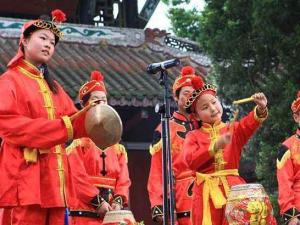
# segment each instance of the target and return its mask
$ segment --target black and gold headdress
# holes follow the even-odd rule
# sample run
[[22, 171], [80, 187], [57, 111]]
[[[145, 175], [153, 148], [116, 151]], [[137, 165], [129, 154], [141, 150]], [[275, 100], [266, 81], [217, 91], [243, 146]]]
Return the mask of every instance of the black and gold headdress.
[[204, 83], [204, 82], [200, 76], [195, 76], [192, 80], [192, 85], [194, 89], [194, 90], [189, 97], [186, 102], [184, 107], [189, 113], [192, 112], [192, 108], [193, 104], [198, 97], [205, 92], [210, 91], [214, 93], [215, 96], [217, 92], [217, 88], [214, 85], [206, 83]]
[[33, 31], [33, 30], [37, 28], [41, 29], [45, 29], [49, 30], [54, 34], [56, 38], [56, 43], [60, 37], [61, 39], [63, 35], [63, 34], [59, 28], [58, 26], [63, 22], [66, 21], [66, 15], [60, 10], [58, 9], [51, 11], [52, 19], [53, 20], [49, 21], [42, 19], [38, 19], [32, 22], [31, 26], [28, 27], [24, 32], [25, 35]]

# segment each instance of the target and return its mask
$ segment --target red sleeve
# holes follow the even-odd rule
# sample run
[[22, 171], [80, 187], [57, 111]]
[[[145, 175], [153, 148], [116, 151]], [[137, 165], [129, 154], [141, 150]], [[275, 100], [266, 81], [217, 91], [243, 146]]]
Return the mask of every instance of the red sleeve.
[[154, 206], [163, 205], [163, 195], [162, 176], [162, 157], [161, 150], [156, 150], [153, 154], [151, 160], [151, 164], [147, 187], [148, 191], [148, 193], [152, 209]]
[[74, 140], [72, 144], [67, 148], [68, 155], [68, 159], [70, 164], [72, 177], [73, 184], [76, 192], [77, 198], [84, 202], [88, 204], [90, 204], [92, 199], [98, 194], [99, 194], [99, 190], [92, 184], [91, 184], [89, 180], [89, 176], [87, 173], [82, 160], [83, 154], [82, 148], [83, 148], [81, 144], [80, 139], [76, 139], [78, 140]]
[[255, 108], [254, 110], [244, 117], [238, 122], [235, 123], [233, 138], [236, 142], [237, 149], [238, 149], [242, 150], [242, 148], [259, 127], [260, 125], [266, 118], [258, 118], [255, 112]]
[[[85, 124], [85, 114], [87, 113], [82, 113], [78, 118], [73, 121], [72, 122], [73, 129], [74, 133], [73, 139], [77, 139], [82, 137], [86, 137], [88, 136], [86, 132], [84, 124]], [[63, 99], [65, 99], [64, 103], [65, 107], [66, 114], [67, 116], [71, 116], [78, 111], [75, 106], [73, 101], [72, 100], [58, 83], [56, 82], [59, 88]]]
[[86, 133], [85, 126], [85, 119], [86, 113], [81, 114], [77, 119], [75, 119], [72, 123], [72, 124], [74, 132], [74, 139], [78, 138], [87, 137], [88, 137], [88, 134]]
[[148, 178], [148, 182], [147, 186], [149, 198], [151, 205], [151, 209], [155, 206], [162, 206], [163, 204], [163, 192], [162, 163], [162, 149], [161, 128], [161, 124], [159, 124], [156, 128], [153, 134], [153, 138], [152, 143], [150, 147], [151, 161], [150, 170]]
[[278, 152], [277, 165], [277, 169], [278, 191], [278, 201], [280, 209], [280, 214], [282, 215], [283, 214], [290, 209], [294, 208], [295, 207], [294, 200], [294, 192], [293, 187], [295, 174], [293, 164], [291, 157], [291, 153], [287, 146], [286, 145], [282, 145], [279, 150]]
[[190, 169], [196, 171], [204, 164], [211, 160], [214, 154], [212, 148], [214, 143], [210, 143], [209, 140], [204, 140], [204, 136], [202, 137], [198, 136], [201, 134], [195, 132], [198, 130], [196, 130], [188, 133], [184, 141], [183, 152], [183, 157], [186, 164]]
[[62, 119], [49, 120], [45, 118], [38, 118], [34, 119], [24, 116], [24, 113], [21, 111], [17, 101], [13, 86], [10, 82], [5, 80], [1, 80], [0, 85], [0, 96], [2, 96], [0, 103], [0, 136], [8, 142], [16, 145], [29, 147], [36, 148], [49, 148], [67, 141], [68, 137], [67, 129]]
[[126, 150], [123, 145], [118, 144], [119, 151], [122, 153], [119, 156], [119, 161], [120, 171], [118, 177], [116, 181], [116, 186], [114, 191], [114, 195], [116, 196], [120, 196], [122, 197], [125, 204], [126, 206], [128, 203], [129, 188], [131, 184], [131, 182], [129, 176], [127, 161], [127, 155]]

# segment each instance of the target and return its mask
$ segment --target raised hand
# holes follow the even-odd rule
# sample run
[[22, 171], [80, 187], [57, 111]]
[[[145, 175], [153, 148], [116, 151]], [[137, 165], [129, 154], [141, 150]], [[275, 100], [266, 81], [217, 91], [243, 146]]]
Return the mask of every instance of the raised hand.
[[267, 99], [265, 95], [263, 94], [265, 93], [260, 92], [258, 93], [254, 93], [256, 94], [252, 95], [253, 101], [257, 104], [258, 108], [258, 110], [263, 110], [261, 111], [265, 110], [265, 109], [267, 105]]
[[112, 203], [111, 206], [112, 210], [121, 210], [122, 208], [122, 206], [120, 204], [116, 203]]

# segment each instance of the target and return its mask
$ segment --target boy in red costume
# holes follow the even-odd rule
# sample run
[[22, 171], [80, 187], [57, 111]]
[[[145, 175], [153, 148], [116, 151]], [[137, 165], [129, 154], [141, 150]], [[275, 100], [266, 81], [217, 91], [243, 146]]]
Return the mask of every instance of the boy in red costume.
[[[52, 22], [39, 19], [25, 23], [22, 29], [17, 55], [8, 63], [8, 69], [0, 78], [0, 134], [2, 141], [0, 152], [0, 207], [10, 208], [9, 216], [10, 225], [55, 225], [64, 223], [64, 217], [65, 207], [75, 200], [69, 169], [64, 143], [70, 139], [86, 136], [86, 133], [81, 122], [82, 117], [72, 121], [72, 115], [76, 110], [72, 101], [62, 88], [49, 74], [46, 63], [50, 60], [55, 50], [56, 45], [62, 35], [55, 22], [65, 21], [65, 14], [59, 10], [54, 10], [52, 14]], [[98, 190], [94, 187], [88, 187], [84, 185], [86, 181], [84, 176], [78, 175], [78, 189], [83, 189], [87, 201], [93, 200], [97, 201]]]
[[218, 225], [227, 224], [224, 213], [226, 201], [231, 186], [244, 183], [246, 182], [238, 175], [239, 164], [243, 146], [244, 146], [260, 125], [267, 117], [267, 99], [263, 93], [257, 93], [252, 96], [253, 100], [257, 105], [250, 113], [239, 121], [229, 125], [222, 122], [221, 119], [223, 111], [220, 101], [216, 98], [216, 87], [210, 84], [205, 84], [199, 76], [192, 79], [192, 84], [195, 89], [186, 103], [185, 107], [188, 112], [192, 113], [192, 116], [201, 123], [200, 128], [189, 132], [184, 143], [183, 152], [185, 161], [190, 169], [196, 171], [196, 179], [193, 191], [192, 214], [192, 225]]
[[296, 133], [287, 139], [282, 143], [281, 147], [278, 152], [277, 165], [278, 194], [278, 201], [280, 209], [280, 213], [283, 217], [285, 224], [291, 225], [295, 225], [300, 224], [300, 163], [300, 90], [297, 95], [297, 99], [292, 102], [291, 108], [293, 115], [294, 120], [298, 127]]
[[[182, 68], [180, 76], [178, 76], [173, 85], [173, 96], [178, 106], [178, 111], [174, 112], [169, 124], [170, 124], [170, 136], [172, 160], [172, 167], [175, 179], [174, 182], [175, 204], [176, 213], [177, 220], [179, 225], [185, 225], [189, 224], [192, 195], [192, 187], [194, 180], [194, 173], [186, 167], [182, 160], [181, 154], [184, 139], [188, 131], [192, 130], [194, 127], [192, 122], [189, 118], [189, 114], [185, 111], [184, 106], [188, 96], [192, 93], [193, 89], [191, 86], [191, 80], [195, 75], [195, 70], [191, 67], [187, 66]], [[154, 221], [161, 223], [163, 222], [163, 208], [162, 167], [162, 151], [161, 128], [160, 124], [155, 131], [152, 145], [150, 148], [150, 152], [152, 156], [150, 172], [148, 180], [148, 190], [152, 211], [152, 217]]]
[[[76, 206], [71, 208], [70, 213], [72, 220], [71, 224], [82, 225], [98, 225], [103, 224], [101, 220], [106, 212], [112, 210], [119, 210], [126, 206], [128, 202], [129, 189], [131, 182], [129, 178], [127, 163], [127, 154], [124, 146], [120, 144], [116, 144], [103, 150], [99, 148], [88, 138], [83, 138], [74, 140], [67, 150], [72, 169], [70, 170], [83, 170], [89, 178], [90, 183], [99, 189], [101, 197], [103, 200], [97, 211], [92, 205], [88, 204], [79, 197]], [[82, 106], [87, 106], [89, 102], [100, 101], [100, 104], [107, 104], [107, 92], [103, 81], [103, 77], [101, 73], [97, 71], [93, 71], [91, 74], [91, 81], [88, 82], [81, 87], [79, 93], [79, 98]]]

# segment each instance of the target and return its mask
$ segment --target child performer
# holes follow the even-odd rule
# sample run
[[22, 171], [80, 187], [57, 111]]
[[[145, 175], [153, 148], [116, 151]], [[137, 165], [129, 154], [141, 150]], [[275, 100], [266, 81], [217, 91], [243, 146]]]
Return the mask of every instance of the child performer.
[[[67, 157], [65, 153], [65, 142], [72, 139], [87, 136], [82, 121], [83, 115], [77, 119], [72, 120], [72, 116], [77, 112], [70, 98], [48, 70], [47, 64], [54, 54], [56, 46], [63, 34], [57, 25], [66, 19], [64, 13], [60, 10], [53, 10], [52, 15], [52, 21], [40, 19], [29, 21], [23, 25], [17, 53], [7, 66], [7, 71], [0, 76], [0, 136], [2, 140], [0, 151], [0, 207], [5, 209], [3, 217], [9, 220], [11, 225], [18, 225], [22, 224], [31, 225], [52, 225], [63, 224], [65, 209], [74, 199], [71, 177], [69, 175], [69, 166]], [[78, 189], [83, 188], [88, 203], [93, 199], [97, 200], [98, 190], [94, 187], [88, 187], [81, 185]]]
[[[101, 149], [96, 146], [91, 139], [87, 138], [75, 139], [72, 144], [67, 149], [68, 154], [71, 166], [71, 170], [76, 177], [76, 170], [83, 170], [89, 178], [90, 182], [99, 189], [101, 200], [101, 204], [97, 210], [90, 204], [87, 204], [78, 194], [78, 203], [70, 209], [71, 220], [73, 225], [98, 225], [102, 224], [102, 219], [106, 212], [112, 210], [119, 210], [128, 204], [129, 189], [131, 182], [129, 176], [127, 162], [127, 154], [124, 146], [119, 143], [105, 149]], [[103, 81], [103, 77], [101, 73], [97, 71], [93, 71], [91, 74], [91, 80], [85, 84], [80, 88], [79, 95], [80, 102], [83, 107], [87, 106], [92, 101], [98, 101], [102, 104], [107, 104], [107, 92]]]
[[[189, 120], [189, 115], [185, 110], [184, 106], [186, 101], [193, 90], [191, 82], [192, 77], [196, 77], [194, 68], [188, 66], [182, 67], [181, 74], [176, 79], [173, 85], [173, 97], [177, 104], [178, 110], [174, 112], [170, 121], [170, 137], [172, 161], [172, 171], [174, 174], [174, 192], [176, 213], [176, 217], [178, 225], [188, 225], [190, 220], [190, 213], [192, 197], [192, 193], [191, 192], [194, 181], [194, 172], [188, 169], [183, 161], [182, 150], [184, 139], [187, 133], [194, 128], [193, 121]], [[152, 156], [149, 176], [148, 181], [148, 192], [152, 210], [152, 219], [159, 224], [163, 224], [163, 191], [162, 162], [162, 151], [161, 128], [160, 124], [155, 131], [153, 137], [154, 137], [150, 152]]]
[[226, 124], [221, 121], [223, 110], [220, 102], [216, 96], [217, 91], [215, 86], [205, 83], [199, 76], [192, 79], [193, 88], [195, 89], [186, 103], [185, 107], [188, 112], [191, 112], [193, 117], [200, 122], [201, 127], [188, 133], [184, 145], [184, 158], [189, 168], [196, 171], [196, 181], [193, 191], [192, 214], [191, 219], [193, 225], [216, 225], [227, 224], [224, 214], [225, 210], [226, 199], [231, 186], [244, 183], [246, 182], [239, 176], [238, 171], [241, 154], [243, 147], [261, 124], [268, 117], [267, 100], [263, 93], [257, 93], [252, 96], [253, 100], [257, 105], [250, 113], [239, 121], [230, 124]]
[[300, 90], [297, 95], [297, 99], [293, 101], [291, 108], [293, 113], [294, 120], [298, 126], [296, 133], [283, 142], [281, 147], [278, 152], [277, 165], [278, 194], [278, 200], [280, 209], [280, 213], [283, 217], [285, 224], [291, 225], [295, 225], [300, 224], [300, 164]]

